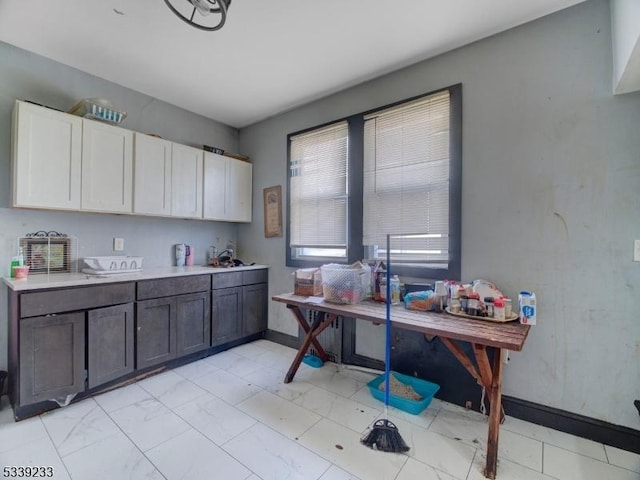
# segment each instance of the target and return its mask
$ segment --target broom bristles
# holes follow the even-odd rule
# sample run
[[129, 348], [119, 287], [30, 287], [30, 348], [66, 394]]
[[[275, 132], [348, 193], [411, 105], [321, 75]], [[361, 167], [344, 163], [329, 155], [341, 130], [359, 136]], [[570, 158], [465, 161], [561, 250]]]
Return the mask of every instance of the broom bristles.
[[375, 422], [370, 432], [365, 437], [360, 440], [362, 444], [372, 449], [386, 452], [401, 453], [407, 452], [410, 448], [402, 438], [395, 424], [386, 419], [382, 419]]

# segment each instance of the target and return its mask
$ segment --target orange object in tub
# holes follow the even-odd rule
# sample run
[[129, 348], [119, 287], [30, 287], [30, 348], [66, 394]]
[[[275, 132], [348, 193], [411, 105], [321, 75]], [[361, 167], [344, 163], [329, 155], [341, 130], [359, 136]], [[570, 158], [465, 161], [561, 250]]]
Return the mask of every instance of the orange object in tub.
[[15, 279], [23, 279], [27, 278], [29, 270], [29, 266], [22, 265], [24, 266], [14, 266], [13, 269]]

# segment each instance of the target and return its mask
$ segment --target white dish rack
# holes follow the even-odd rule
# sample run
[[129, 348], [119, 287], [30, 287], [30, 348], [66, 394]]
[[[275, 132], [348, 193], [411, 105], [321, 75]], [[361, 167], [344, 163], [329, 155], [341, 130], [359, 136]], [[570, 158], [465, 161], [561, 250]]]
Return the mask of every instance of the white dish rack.
[[83, 259], [88, 268], [82, 270], [86, 273], [97, 274], [130, 273], [137, 272], [142, 270], [143, 257], [135, 256], [96, 256], [92, 257], [86, 257]]

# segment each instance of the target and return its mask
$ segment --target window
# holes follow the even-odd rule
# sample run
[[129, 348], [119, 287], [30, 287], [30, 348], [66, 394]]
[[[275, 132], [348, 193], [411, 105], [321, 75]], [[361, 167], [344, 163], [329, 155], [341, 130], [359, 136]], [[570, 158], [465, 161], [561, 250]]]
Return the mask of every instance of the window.
[[392, 234], [390, 254], [395, 273], [422, 278], [460, 278], [461, 163], [461, 86], [457, 85], [443, 90], [362, 114], [355, 115], [337, 123], [289, 136], [289, 205], [287, 266], [320, 265], [329, 261], [348, 263], [361, 259], [384, 259], [386, 255], [386, 236]]
[[290, 138], [289, 170], [289, 244], [295, 258], [316, 260], [317, 257], [346, 259], [347, 233], [347, 163], [348, 123], [344, 121], [301, 134]]

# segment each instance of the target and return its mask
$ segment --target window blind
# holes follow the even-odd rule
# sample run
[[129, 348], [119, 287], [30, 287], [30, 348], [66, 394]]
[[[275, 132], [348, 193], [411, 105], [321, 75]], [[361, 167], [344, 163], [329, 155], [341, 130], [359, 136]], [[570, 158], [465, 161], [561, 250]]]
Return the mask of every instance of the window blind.
[[448, 90], [365, 116], [364, 137], [363, 230], [363, 245], [370, 247], [370, 252], [385, 248], [387, 234], [394, 235], [391, 244], [391, 256], [397, 261], [440, 263], [446, 264], [449, 257], [449, 161], [450, 95]]
[[331, 248], [346, 248], [347, 238], [347, 175], [348, 123], [344, 121], [291, 137], [290, 142], [290, 247]]

